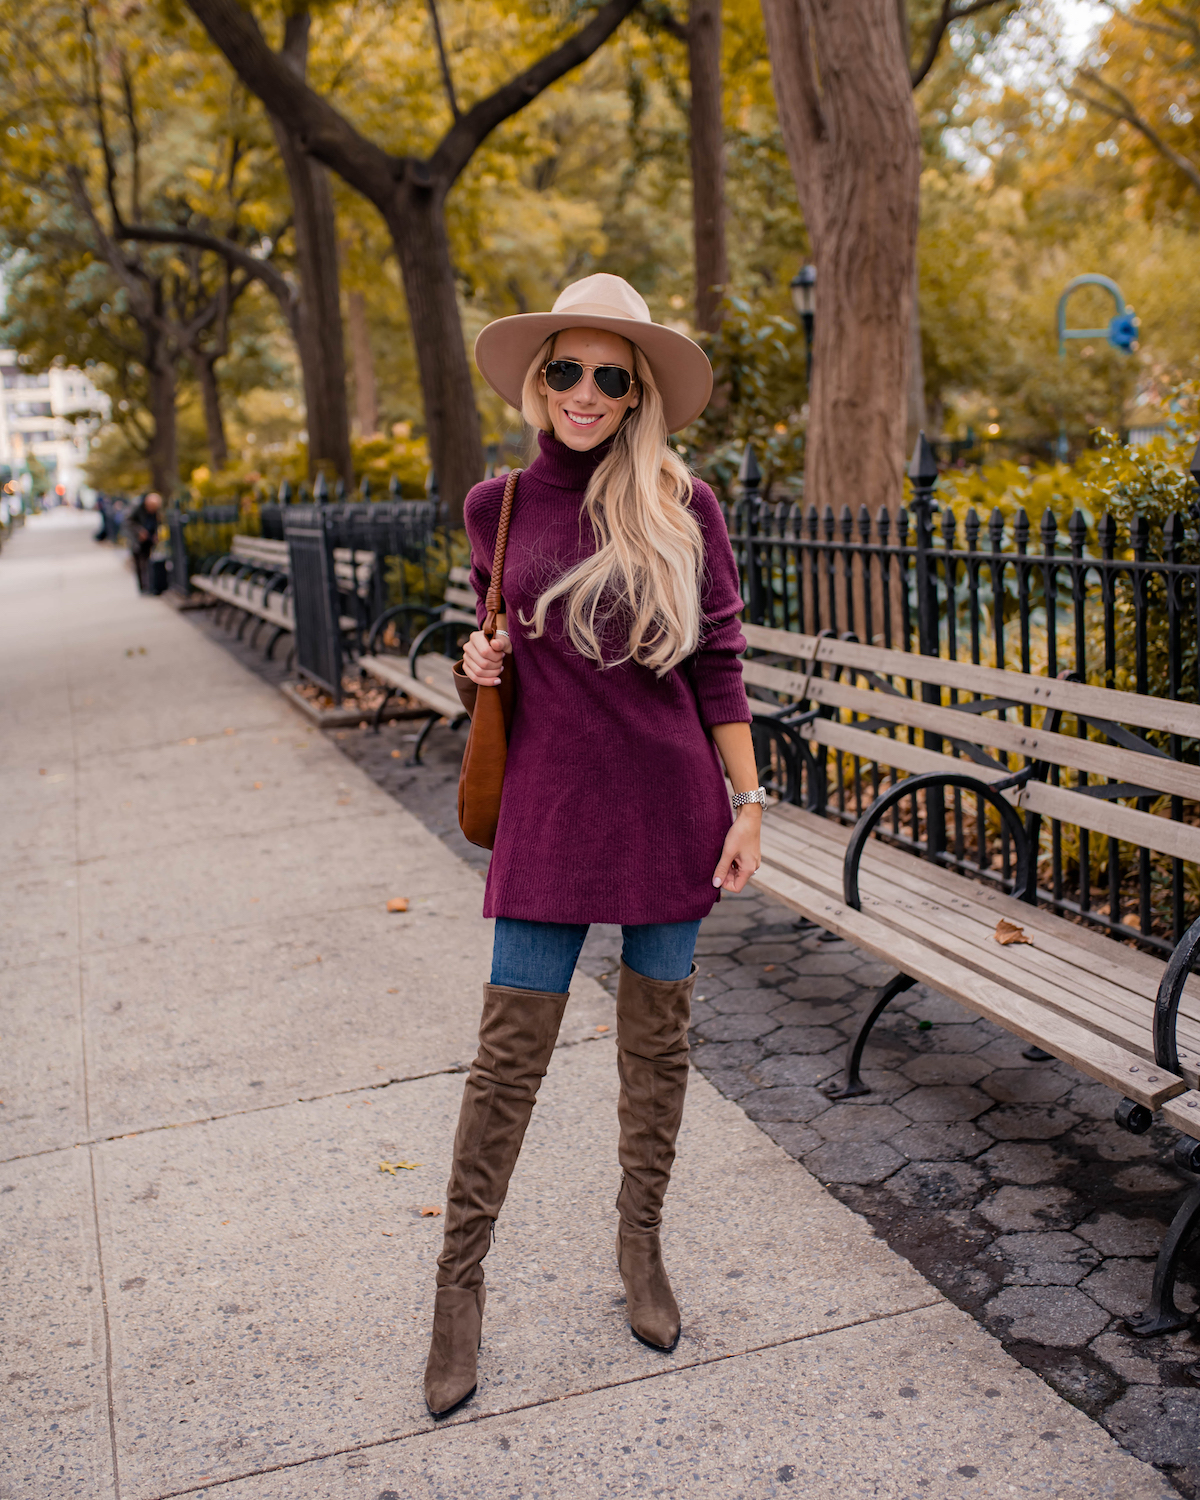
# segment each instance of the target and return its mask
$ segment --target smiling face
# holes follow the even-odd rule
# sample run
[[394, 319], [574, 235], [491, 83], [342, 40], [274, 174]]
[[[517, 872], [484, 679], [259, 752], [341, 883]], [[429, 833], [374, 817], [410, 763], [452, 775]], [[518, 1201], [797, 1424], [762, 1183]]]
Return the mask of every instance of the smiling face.
[[[555, 436], [565, 445], [579, 452], [588, 451], [611, 437], [618, 429], [627, 411], [639, 405], [640, 393], [635, 379], [625, 397], [616, 400], [606, 397], [596, 386], [592, 369], [585, 369], [582, 379], [568, 391], [560, 393], [549, 389], [543, 374], [539, 376], [539, 389], [546, 399]], [[578, 328], [563, 331], [556, 336], [551, 358], [576, 360], [585, 365], [618, 365], [635, 375], [633, 348], [626, 340], [613, 333], [596, 329]]]

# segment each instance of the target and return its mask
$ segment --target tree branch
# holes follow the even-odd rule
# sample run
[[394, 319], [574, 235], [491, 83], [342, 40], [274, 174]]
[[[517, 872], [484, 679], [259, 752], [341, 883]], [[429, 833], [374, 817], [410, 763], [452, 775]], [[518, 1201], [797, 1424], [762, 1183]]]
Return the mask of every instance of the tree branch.
[[[523, 108], [548, 87], [590, 57], [636, 7], [640, 0], [607, 0], [590, 22], [559, 47], [538, 60], [534, 65], [476, 104], [458, 120], [440, 143], [429, 162], [430, 175], [438, 179], [443, 192], [450, 187], [466, 166], [475, 150], [494, 129]], [[199, 0], [203, 4], [212, 4], [215, 0]]]
[[952, 0], [943, 0], [941, 10], [931, 30], [923, 57], [911, 75], [912, 88], [918, 87], [928, 74], [936, 59], [947, 31], [954, 22], [965, 19], [994, 5], [1003, 0], [972, 0], [956, 6]]
[[675, 39], [686, 44], [689, 38], [689, 25], [678, 20], [665, 0], [659, 0], [659, 3], [642, 3], [641, 8], [642, 16], [649, 25], [665, 31]]
[[445, 50], [441, 27], [435, 0], [427, 0], [439, 60], [443, 83], [453, 118], [457, 122], [461, 117], [461, 112], [457, 101], [453, 82]]
[[222, 256], [228, 265], [236, 265], [248, 278], [262, 281], [289, 315], [297, 300], [297, 292], [280, 270], [269, 262], [253, 255], [243, 247], [221, 237], [179, 226], [120, 225], [119, 238], [158, 244], [183, 244]]
[[1116, 103], [1111, 103], [1102, 98], [1096, 98], [1077, 88], [1068, 88], [1069, 95], [1113, 118], [1122, 121], [1140, 133], [1161, 156], [1183, 174], [1195, 189], [1200, 193], [1200, 169], [1166, 142], [1152, 125], [1139, 113], [1131, 100], [1118, 88], [1088, 68], [1080, 68], [1076, 75], [1111, 97]]
[[244, 84], [300, 141], [306, 151], [337, 172], [345, 181], [379, 207], [390, 198], [396, 182], [405, 173], [406, 161], [392, 156], [360, 134], [334, 107], [309, 87], [288, 62], [273, 53], [253, 16], [236, 0], [186, 0], [190, 8]]

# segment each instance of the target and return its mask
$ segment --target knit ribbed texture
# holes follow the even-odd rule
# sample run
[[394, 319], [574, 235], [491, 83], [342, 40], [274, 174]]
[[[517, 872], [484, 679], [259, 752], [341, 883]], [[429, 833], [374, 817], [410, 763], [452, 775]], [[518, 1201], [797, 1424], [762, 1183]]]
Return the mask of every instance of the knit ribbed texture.
[[[582, 455], [541, 434], [539, 456], [519, 478], [502, 581], [513, 650], [504, 670], [516, 669], [517, 698], [497, 834], [487, 879], [484, 916], [548, 922], [637, 924], [699, 920], [718, 898], [711, 882], [732, 817], [722, 769], [708, 727], [751, 719], [738, 657], [746, 644], [737, 618], [742, 608], [736, 565], [716, 497], [697, 481], [691, 506], [706, 540], [701, 597], [704, 620], [701, 650], [663, 678], [633, 663], [602, 669], [576, 652], [565, 635], [561, 602], [550, 609], [545, 635], [531, 640], [519, 617], [531, 618], [540, 592], [595, 548], [591, 527], [582, 511], [584, 490], [606, 448]], [[466, 499], [465, 517], [472, 550], [472, 580], [483, 610], [505, 480], [498, 478], [476, 486]]]

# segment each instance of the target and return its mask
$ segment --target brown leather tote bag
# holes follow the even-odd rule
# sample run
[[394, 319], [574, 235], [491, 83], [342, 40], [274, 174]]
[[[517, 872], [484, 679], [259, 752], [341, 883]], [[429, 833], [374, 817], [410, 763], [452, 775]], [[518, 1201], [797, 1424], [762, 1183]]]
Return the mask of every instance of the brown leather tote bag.
[[[501, 686], [479, 685], [466, 676], [461, 660], [453, 665], [455, 687], [471, 721], [460, 774], [458, 793], [458, 813], [461, 830], [471, 843], [490, 850], [494, 847], [515, 697], [515, 662], [510, 653], [501, 672]], [[490, 581], [485, 600], [485, 618], [481, 629], [490, 642], [503, 621], [502, 577], [504, 560], [518, 473], [515, 469], [508, 475], [502, 500]]]

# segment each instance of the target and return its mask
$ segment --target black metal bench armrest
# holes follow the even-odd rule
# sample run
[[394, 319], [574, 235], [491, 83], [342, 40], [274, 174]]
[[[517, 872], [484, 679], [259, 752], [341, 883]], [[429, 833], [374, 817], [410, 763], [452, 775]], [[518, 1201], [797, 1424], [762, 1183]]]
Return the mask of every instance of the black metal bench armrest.
[[444, 605], [425, 606], [408, 603], [402, 603], [385, 609], [373, 622], [368, 636], [366, 650], [369, 655], [374, 652], [377, 639], [384, 627], [394, 619], [413, 614], [424, 615], [435, 620], [444, 608]]
[[1180, 1073], [1176, 1031], [1177, 1016], [1185, 985], [1200, 947], [1200, 917], [1186, 931], [1175, 948], [1165, 970], [1157, 993], [1154, 1018], [1155, 1063], [1166, 1071], [1176, 1074]]
[[819, 707], [801, 712], [797, 703], [786, 706], [770, 717], [790, 728], [798, 728], [813, 721], [822, 716], [823, 709]]
[[210, 577], [217, 577], [228, 568], [239, 566], [242, 560], [235, 557], [231, 554], [221, 554], [212, 562], [206, 571]]
[[426, 642], [440, 632], [463, 631], [472, 628], [465, 620], [437, 620], [420, 632], [410, 648], [408, 658], [411, 675], [418, 678], [417, 662], [423, 651]]
[[844, 863], [844, 900], [853, 910], [861, 910], [858, 882], [859, 868], [868, 838], [887, 812], [901, 800], [922, 790], [937, 787], [959, 787], [983, 798], [996, 808], [1013, 840], [1016, 853], [1016, 875], [1013, 894], [1016, 899], [1032, 903], [1036, 901], [1036, 851], [1016, 810], [996, 791], [996, 785], [959, 771], [926, 773], [908, 777], [873, 802], [856, 824], [847, 847]]

